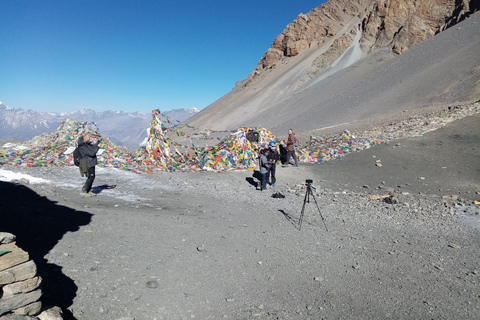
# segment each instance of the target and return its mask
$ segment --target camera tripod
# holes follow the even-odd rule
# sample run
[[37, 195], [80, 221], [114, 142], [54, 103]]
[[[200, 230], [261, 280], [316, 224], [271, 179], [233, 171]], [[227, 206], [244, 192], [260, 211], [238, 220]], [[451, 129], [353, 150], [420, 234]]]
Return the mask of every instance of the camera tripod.
[[301, 230], [301, 225], [302, 225], [305, 208], [306, 203], [310, 203], [310, 195], [311, 195], [315, 203], [317, 208], [325, 227], [326, 231], [328, 232], [327, 226], [326, 225], [325, 220], [321, 212], [315, 197], [313, 193], [312, 188], [314, 189], [316, 188], [311, 185], [312, 181], [313, 180], [307, 180], [306, 185], [307, 187], [303, 205], [302, 208], [301, 214], [299, 220], [299, 230]]

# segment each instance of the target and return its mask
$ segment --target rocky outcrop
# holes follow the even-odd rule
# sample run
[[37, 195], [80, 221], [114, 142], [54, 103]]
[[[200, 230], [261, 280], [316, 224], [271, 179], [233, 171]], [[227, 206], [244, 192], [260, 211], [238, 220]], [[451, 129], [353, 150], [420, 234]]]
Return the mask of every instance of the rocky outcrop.
[[[347, 0], [338, 0], [336, 1], [329, 1], [305, 14], [301, 14], [290, 24], [285, 29], [276, 39], [261, 59], [256, 70], [267, 69], [272, 67], [280, 60], [285, 57], [290, 57], [298, 55], [312, 47], [324, 44], [331, 38], [337, 35], [342, 25], [356, 16], [359, 10], [363, 10], [361, 5]], [[373, 0], [369, 0], [366, 2], [373, 2]]]
[[387, 47], [397, 54], [401, 54], [416, 44], [422, 42], [431, 37], [445, 28], [447, 20], [451, 18], [454, 13], [456, 5], [454, 0], [429, 0], [423, 1], [405, 0], [403, 1], [375, 1], [371, 9], [367, 11], [366, 15], [362, 20], [362, 25], [361, 29], [364, 34], [362, 41], [363, 48], [365, 52], [369, 52], [374, 51], [380, 48]]
[[439, 32], [461, 21], [480, 8], [480, 0], [426, 0], [422, 1], [410, 0], [397, 1], [385, 0], [330, 0], [306, 14], [300, 14], [275, 40], [261, 59], [258, 65], [249, 77], [248, 81], [274, 66], [282, 60], [301, 54], [313, 47], [327, 46], [312, 67], [317, 74], [318, 68], [324, 68], [340, 56], [348, 48], [344, 45], [350, 43], [357, 31], [362, 32], [360, 43], [363, 53], [368, 54], [385, 48], [396, 54], [402, 54], [413, 46], [430, 38]]

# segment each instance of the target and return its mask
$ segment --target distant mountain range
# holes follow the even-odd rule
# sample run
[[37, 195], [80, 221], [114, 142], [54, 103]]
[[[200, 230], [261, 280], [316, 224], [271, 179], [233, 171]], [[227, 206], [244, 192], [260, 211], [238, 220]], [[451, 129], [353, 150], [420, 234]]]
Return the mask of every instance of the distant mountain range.
[[[70, 112], [60, 113], [38, 112], [31, 110], [16, 109], [8, 107], [6, 104], [0, 102], [0, 140], [10, 139], [29, 140], [36, 136], [46, 133], [53, 133], [64, 120], [69, 119], [80, 121], [95, 122], [99, 128], [102, 135], [108, 138], [117, 145], [132, 148], [138, 148], [147, 135], [146, 129], [150, 127], [152, 115], [138, 112], [108, 111], [99, 112], [89, 109], [83, 109]], [[182, 122], [200, 111], [192, 107], [192, 109], [180, 109], [163, 112], [162, 113], [172, 119]]]

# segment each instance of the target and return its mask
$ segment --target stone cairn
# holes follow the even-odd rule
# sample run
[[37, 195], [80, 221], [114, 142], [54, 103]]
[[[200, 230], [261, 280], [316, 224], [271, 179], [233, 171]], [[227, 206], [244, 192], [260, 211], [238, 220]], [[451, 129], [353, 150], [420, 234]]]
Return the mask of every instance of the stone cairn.
[[17, 246], [15, 241], [16, 237], [11, 233], [0, 232], [0, 320], [24, 320], [62, 320], [62, 314], [61, 309], [57, 307], [42, 311], [42, 304], [40, 300], [42, 293], [41, 284], [43, 279], [37, 275], [37, 267], [34, 261], [29, 259], [29, 254]]

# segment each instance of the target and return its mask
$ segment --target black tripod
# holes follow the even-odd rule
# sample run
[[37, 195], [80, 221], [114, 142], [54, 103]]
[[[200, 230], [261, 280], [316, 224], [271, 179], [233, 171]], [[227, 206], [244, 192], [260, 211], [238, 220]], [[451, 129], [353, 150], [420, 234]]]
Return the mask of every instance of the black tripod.
[[314, 201], [324, 224], [326, 230], [328, 233], [328, 230], [323, 215], [322, 215], [317, 202], [313, 193], [312, 188], [315, 189], [311, 184], [314, 181], [310, 180], [306, 180], [306, 185], [307, 187], [303, 205], [302, 208], [301, 214], [299, 220], [299, 230], [301, 229], [305, 208], [306, 203], [310, 203], [310, 195], [311, 195]]

